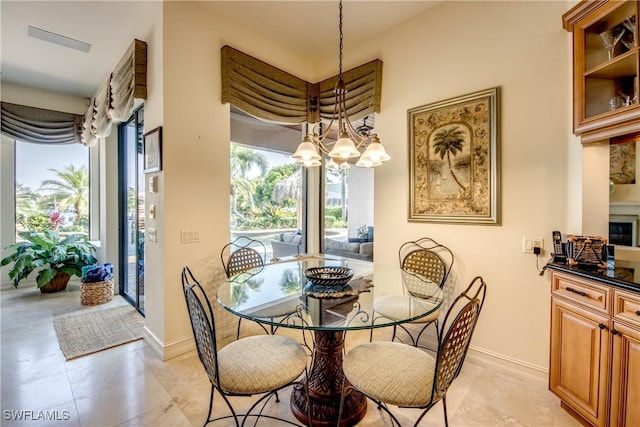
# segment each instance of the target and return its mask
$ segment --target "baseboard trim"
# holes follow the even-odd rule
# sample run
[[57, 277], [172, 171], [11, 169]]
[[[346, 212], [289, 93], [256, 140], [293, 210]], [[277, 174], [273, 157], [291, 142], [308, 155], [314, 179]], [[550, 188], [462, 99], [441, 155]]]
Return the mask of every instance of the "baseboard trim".
[[517, 359], [474, 346], [470, 346], [467, 356], [469, 360], [478, 365], [488, 367], [510, 373], [514, 373], [530, 377], [541, 380], [548, 381], [548, 369], [540, 366], [525, 362], [521, 360]]
[[174, 342], [166, 346], [164, 353], [165, 358], [162, 360], [168, 360], [181, 355], [192, 351], [196, 349], [195, 343], [195, 339], [191, 336], [192, 337], [187, 337]]
[[[487, 367], [511, 374], [515, 374], [542, 380], [548, 382], [548, 368], [539, 366], [482, 348], [471, 345], [467, 355], [467, 359], [478, 365]], [[420, 347], [434, 350], [437, 346], [437, 342], [433, 327], [429, 327], [422, 335], [420, 341]], [[413, 331], [417, 335], [424, 325], [416, 324], [405, 324], [404, 326]], [[407, 339], [403, 335], [399, 335], [400, 339], [405, 338], [403, 342], [408, 343]], [[399, 331], [398, 334], [405, 334]]]
[[145, 325], [143, 329], [143, 339], [145, 342], [160, 359], [164, 361], [164, 345]]
[[165, 346], [153, 333], [148, 330], [146, 325], [143, 330], [143, 338], [152, 350], [163, 362], [189, 352], [195, 350], [195, 341], [193, 337], [188, 337], [174, 342]]

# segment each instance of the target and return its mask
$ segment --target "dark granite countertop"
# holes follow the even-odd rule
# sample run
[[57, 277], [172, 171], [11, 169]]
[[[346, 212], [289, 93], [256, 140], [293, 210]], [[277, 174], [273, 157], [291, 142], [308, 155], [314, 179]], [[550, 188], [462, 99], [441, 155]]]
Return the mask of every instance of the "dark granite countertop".
[[570, 273], [617, 287], [636, 292], [640, 292], [640, 261], [616, 260], [614, 271], [603, 269], [588, 269], [572, 266], [562, 263], [558, 263], [552, 262], [548, 264], [549, 268]]

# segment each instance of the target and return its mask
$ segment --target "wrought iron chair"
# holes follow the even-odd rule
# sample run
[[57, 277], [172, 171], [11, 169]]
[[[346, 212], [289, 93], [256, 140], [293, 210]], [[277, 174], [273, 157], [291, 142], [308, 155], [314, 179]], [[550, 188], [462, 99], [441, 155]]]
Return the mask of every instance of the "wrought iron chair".
[[[231, 242], [225, 245], [221, 252], [221, 260], [227, 277], [230, 278], [252, 269], [264, 266], [266, 257], [266, 249], [264, 244], [260, 241], [244, 236], [239, 236]], [[237, 339], [239, 339], [242, 319], [239, 317], [237, 328]], [[261, 323], [257, 323], [266, 333], [270, 333]]]
[[450, 386], [460, 372], [467, 353], [472, 336], [486, 296], [486, 284], [480, 276], [474, 278], [466, 290], [455, 299], [448, 310], [443, 322], [435, 358], [425, 351], [410, 345], [396, 342], [370, 342], [356, 346], [345, 355], [343, 365], [346, 381], [351, 384], [343, 388], [342, 395], [343, 401], [347, 389], [355, 389], [360, 391], [391, 416], [392, 425], [402, 425], [386, 405], [424, 409], [413, 426], [417, 426], [429, 410], [442, 399], [444, 411], [445, 426], [448, 426], [446, 395]]
[[245, 236], [239, 236], [231, 242], [225, 245], [221, 252], [221, 260], [227, 277], [231, 277], [243, 272], [254, 268], [264, 266], [266, 257], [266, 248], [262, 242]]
[[[448, 278], [454, 263], [454, 255], [449, 248], [430, 238], [426, 237], [418, 240], [404, 243], [399, 250], [399, 263], [403, 270], [415, 273], [427, 279], [443, 288]], [[406, 306], [406, 297], [398, 296], [386, 296], [378, 299], [374, 302], [374, 312], [383, 317], [394, 319], [397, 308]], [[397, 337], [397, 327], [403, 329], [409, 337], [413, 345], [417, 348], [421, 335], [431, 324], [435, 324], [436, 336], [438, 332], [438, 319], [440, 315], [439, 310], [427, 316], [410, 323], [423, 325], [416, 337], [403, 325], [394, 326], [391, 342]], [[407, 290], [413, 297], [421, 297], [419, 288]], [[370, 337], [372, 341], [373, 328]]]
[[[299, 425], [290, 421], [262, 413], [270, 398], [274, 396], [279, 401], [277, 391], [293, 384], [306, 370], [307, 356], [303, 347], [292, 339], [281, 336], [268, 335], [252, 336], [235, 341], [217, 351], [214, 314], [209, 300], [203, 288], [193, 275], [188, 267], [184, 267], [182, 273], [182, 285], [196, 344], [198, 355], [211, 382], [211, 391], [208, 415], [204, 425], [221, 419], [234, 418], [236, 427], [240, 427], [239, 416], [242, 416], [242, 426], [248, 417], [262, 417], [293, 425]], [[250, 396], [255, 394], [264, 394], [249, 409], [245, 414], [237, 414], [228, 399], [232, 396]], [[232, 414], [212, 418], [214, 391], [219, 392]], [[261, 409], [256, 413], [251, 413], [262, 403]]]

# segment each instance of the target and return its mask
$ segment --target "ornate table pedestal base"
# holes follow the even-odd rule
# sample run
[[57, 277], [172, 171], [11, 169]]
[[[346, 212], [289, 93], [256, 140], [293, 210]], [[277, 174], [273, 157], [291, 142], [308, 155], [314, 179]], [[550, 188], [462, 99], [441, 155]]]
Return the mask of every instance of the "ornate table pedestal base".
[[[335, 427], [338, 419], [342, 386], [344, 381], [343, 365], [344, 331], [315, 331], [314, 336], [313, 362], [306, 381], [309, 393], [308, 403], [307, 394], [304, 386], [296, 386], [291, 393], [291, 408], [296, 418], [306, 425], [311, 425], [309, 418], [310, 416], [314, 427]], [[351, 390], [346, 393], [340, 427], [348, 427], [354, 425], [363, 418], [366, 412], [367, 404], [366, 397], [360, 392]]]

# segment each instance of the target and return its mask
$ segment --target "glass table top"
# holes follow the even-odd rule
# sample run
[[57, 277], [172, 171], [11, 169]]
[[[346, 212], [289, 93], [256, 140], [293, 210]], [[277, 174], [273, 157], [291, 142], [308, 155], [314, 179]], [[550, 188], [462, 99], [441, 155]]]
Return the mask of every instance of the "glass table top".
[[[383, 327], [419, 319], [437, 310], [442, 304], [443, 294], [438, 285], [421, 276], [404, 271], [398, 267], [382, 265], [348, 258], [312, 256], [295, 260], [271, 264], [239, 274], [221, 284], [217, 292], [217, 300], [224, 308], [238, 316], [274, 326], [316, 330], [347, 330]], [[348, 286], [335, 293], [315, 292], [317, 288], [309, 289], [305, 275], [306, 268], [325, 266], [348, 267], [355, 272]], [[374, 312], [373, 307], [376, 300], [391, 298], [394, 302], [394, 319], [387, 319]]]

